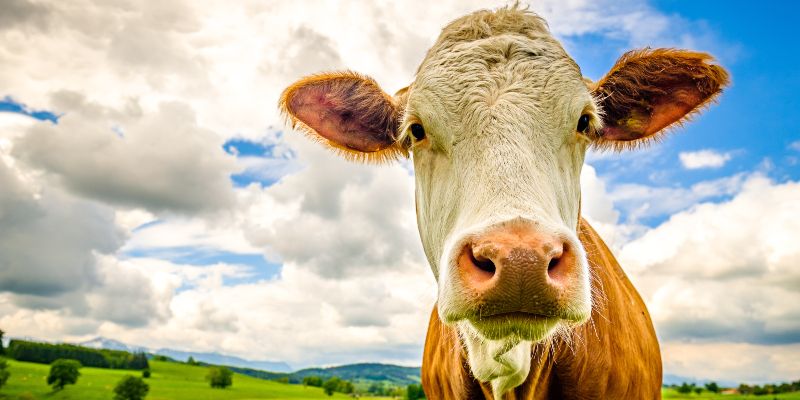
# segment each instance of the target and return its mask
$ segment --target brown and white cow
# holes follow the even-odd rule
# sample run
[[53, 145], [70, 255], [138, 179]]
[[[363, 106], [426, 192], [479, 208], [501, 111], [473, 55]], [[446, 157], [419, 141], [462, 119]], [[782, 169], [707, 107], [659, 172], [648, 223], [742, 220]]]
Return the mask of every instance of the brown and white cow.
[[447, 25], [421, 64], [413, 82], [394, 96], [387, 95], [373, 79], [348, 71], [306, 77], [285, 90], [279, 104], [293, 125], [350, 159], [381, 162], [412, 154], [415, 172], [418, 227], [425, 253], [438, 283], [438, 301], [431, 316], [423, 362], [423, 386], [430, 399], [500, 398], [509, 399], [660, 399], [661, 365], [658, 343], [646, 307], [605, 244], [580, 215], [580, 172], [588, 147], [629, 150], [659, 138], [667, 128], [681, 122], [714, 99], [729, 79], [707, 54], [673, 49], [639, 50], [626, 53], [598, 83], [588, 81], [539, 16], [517, 7], [468, 14]]

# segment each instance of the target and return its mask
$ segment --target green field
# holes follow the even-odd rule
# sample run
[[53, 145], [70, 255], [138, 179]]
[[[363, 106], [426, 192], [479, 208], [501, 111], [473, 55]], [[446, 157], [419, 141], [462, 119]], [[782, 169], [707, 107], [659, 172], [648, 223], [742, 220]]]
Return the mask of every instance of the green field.
[[800, 400], [800, 392], [795, 392], [782, 394], [766, 395], [759, 396], [751, 395], [727, 395], [715, 394], [705, 391], [700, 394], [692, 394], [688, 395], [679, 393], [673, 389], [664, 389], [662, 392], [664, 399], [690, 399], [694, 400], [719, 399], [728, 399], [732, 400], [747, 399], [752, 399], [771, 400], [775, 399], [788, 400]]
[[[340, 393], [330, 397], [326, 396], [320, 388], [306, 387], [258, 379], [235, 373], [232, 387], [225, 389], [211, 389], [205, 378], [207, 371], [206, 367], [150, 360], [152, 376], [144, 380], [150, 385], [149, 400], [170, 400], [189, 399], [193, 400], [256, 399], [346, 399], [351, 398]], [[50, 365], [30, 363], [9, 360], [11, 376], [5, 387], [0, 388], [0, 399], [21, 399], [30, 400], [35, 399], [108, 400], [113, 397], [113, 389], [117, 382], [126, 374], [141, 376], [141, 371], [127, 371], [84, 367], [76, 385], [69, 385], [62, 391], [54, 392], [45, 384]]]
[[[148, 400], [182, 400], [271, 399], [346, 399], [351, 398], [340, 393], [328, 398], [321, 389], [281, 383], [235, 374], [232, 387], [225, 389], [211, 389], [205, 379], [207, 367], [150, 360], [152, 376], [145, 380], [150, 386]], [[117, 382], [127, 373], [139, 377], [141, 372], [83, 367], [80, 376], [77, 385], [69, 385], [63, 391], [54, 392], [46, 384], [46, 377], [49, 370], [49, 365], [8, 360], [10, 367], [11, 376], [6, 385], [0, 389], [0, 399], [7, 400], [23, 399], [28, 400], [38, 399], [107, 400], [113, 397], [112, 391]], [[691, 399], [695, 400], [716, 399], [763, 399], [800, 400], [800, 392], [784, 394], [759, 396], [725, 395], [715, 395], [705, 391], [701, 394], [682, 395], [671, 389], [664, 389], [663, 394], [664, 399]], [[368, 400], [377, 398], [360, 397], [364, 400]]]

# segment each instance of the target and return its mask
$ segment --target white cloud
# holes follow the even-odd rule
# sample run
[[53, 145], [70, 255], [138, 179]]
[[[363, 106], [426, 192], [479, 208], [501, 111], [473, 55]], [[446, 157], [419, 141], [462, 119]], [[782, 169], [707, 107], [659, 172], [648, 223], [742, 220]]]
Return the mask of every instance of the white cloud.
[[[287, 134], [286, 143], [298, 153], [297, 164], [307, 166], [273, 187], [233, 189], [227, 176], [244, 168], [249, 175], [270, 165], [252, 160], [232, 160], [220, 147], [227, 137], [261, 138], [282, 126], [275, 109], [279, 91], [303, 74], [343, 67], [372, 75], [390, 92], [407, 85], [424, 53], [446, 22], [486, 4], [478, 1], [452, 1], [427, 4], [356, 2], [255, 2], [237, 8], [220, 1], [123, 3], [82, 1], [39, 3], [14, 0], [0, 16], [0, 87], [32, 107], [65, 113], [58, 126], [9, 123], [0, 132], [0, 180], [0, 245], [27, 244], [1, 251], [0, 325], [12, 334], [62, 339], [102, 335], [141, 345], [227, 352], [250, 358], [284, 359], [298, 366], [371, 360], [418, 364], [428, 316], [435, 297], [435, 285], [420, 250], [414, 219], [412, 179], [401, 166], [375, 168], [344, 163], [299, 135]], [[745, 176], [736, 176], [683, 189], [617, 185], [610, 191], [589, 165], [584, 171], [584, 212], [617, 247], [641, 233], [635, 219], [678, 212], [699, 201], [739, 193]], [[534, 4], [559, 37], [595, 33], [638, 44], [683, 44], [677, 17], [665, 16], [640, 3], [548, 0]], [[263, 252], [286, 263], [277, 279], [246, 279], [255, 272], [246, 266], [226, 264], [198, 266], [144, 258], [115, 259], [120, 252], [185, 246], [241, 253]], [[688, 310], [670, 298], [685, 286], [664, 284], [659, 299], [654, 295], [661, 286], [639, 277], [662, 325], [679, 324], [668, 309]], [[777, 325], [787, 313], [778, 306], [774, 316], [744, 320], [766, 322], [749, 333], [763, 338], [763, 332], [793, 332], [792, 319]], [[743, 302], [731, 302], [724, 314], [741, 318]], [[768, 305], [795, 296], [785, 290], [763, 301]], [[33, 260], [27, 272], [4, 261]], [[34, 285], [25, 290], [9, 285], [26, 279]], [[692, 322], [703, 319], [703, 312], [686, 312]], [[621, 224], [619, 218], [634, 211], [638, 216]], [[724, 286], [710, 287], [714, 295], [724, 295]], [[129, 304], [153, 317], [145, 321]], [[134, 231], [137, 226], [156, 219], [160, 222]], [[748, 347], [741, 351], [770, 351], [765, 347]], [[780, 371], [799, 370], [787, 361]], [[779, 257], [767, 252], [747, 256]], [[689, 286], [702, 299], [703, 289]], [[750, 299], [758, 289], [743, 292]], [[119, 126], [123, 138], [111, 131]], [[766, 281], [754, 281], [757, 289]]]
[[714, 200], [727, 197], [739, 192], [748, 175], [742, 174], [737, 174], [729, 176], [696, 183], [688, 187], [662, 186], [653, 186], [642, 184], [623, 183], [615, 185], [609, 194], [613, 201], [616, 208], [620, 209], [626, 216], [626, 223], [635, 224], [641, 219], [666, 216], [674, 214], [702, 201]]
[[652, 316], [662, 338], [670, 340], [698, 339], [711, 341], [720, 340], [749, 343], [776, 344], [796, 343], [800, 333], [800, 313], [795, 305], [800, 303], [800, 272], [796, 267], [800, 261], [800, 249], [796, 244], [796, 232], [800, 231], [800, 182], [775, 183], [757, 174], [747, 180], [740, 191], [728, 202], [702, 204], [674, 215], [666, 222], [623, 247], [619, 255], [620, 261], [633, 276], [648, 302]]
[[[174, 102], [161, 104], [152, 113], [140, 108], [138, 102], [132, 101], [121, 111], [86, 102], [80, 94], [60, 92], [56, 96], [61, 109], [66, 112], [57, 125], [46, 123], [35, 124], [13, 141], [12, 156], [34, 168], [46, 171], [69, 189], [84, 196], [127, 207], [142, 207], [154, 212], [167, 211], [188, 213], [225, 208], [233, 204], [233, 192], [228, 178], [235, 168], [234, 158], [223, 151], [221, 139], [209, 131], [197, 126], [194, 112], [185, 104]], [[112, 123], [119, 126], [124, 133], [120, 136], [111, 131]]]
[[800, 151], [800, 140], [799, 140], [791, 143], [790, 143], [788, 147], [793, 150], [798, 151]]
[[725, 165], [732, 157], [732, 153], [723, 153], [709, 149], [696, 151], [679, 153], [679, 158], [684, 168], [689, 169], [719, 168]]
[[761, 345], [724, 342], [714, 343], [670, 342], [661, 343], [665, 371], [672, 371], [674, 374], [690, 378], [754, 383], [758, 384], [795, 381], [800, 370], [800, 344], [780, 345]]

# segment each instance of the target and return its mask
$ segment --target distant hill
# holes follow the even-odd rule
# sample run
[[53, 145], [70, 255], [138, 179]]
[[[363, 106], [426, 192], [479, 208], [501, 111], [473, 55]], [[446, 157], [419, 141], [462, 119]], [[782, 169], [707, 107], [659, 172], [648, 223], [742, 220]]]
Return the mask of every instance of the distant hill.
[[119, 350], [133, 353], [140, 352], [150, 352], [147, 348], [139, 346], [131, 346], [116, 340], [101, 337], [97, 337], [83, 342], [75, 343], [80, 346], [100, 349]]
[[336, 376], [345, 380], [356, 382], [378, 383], [385, 382], [398, 386], [404, 386], [414, 383], [420, 383], [421, 367], [406, 367], [388, 364], [372, 363], [359, 363], [326, 368], [309, 368], [290, 373], [280, 373], [243, 368], [231, 368], [236, 372], [263, 379], [275, 380], [287, 377], [291, 383], [301, 383], [304, 377], [311, 376], [319, 376], [325, 378]]
[[[699, 385], [703, 385], [712, 381], [708, 379], [701, 379], [677, 375], [671, 374], [663, 374], [663, 385], [667, 386], [670, 385], [680, 385], [685, 382], [686, 383], [693, 383]], [[731, 381], [723, 380], [714, 381], [719, 385], [723, 387], [738, 387], [739, 383]]]
[[185, 361], [191, 356], [197, 361], [210, 364], [219, 365], [224, 365], [243, 368], [269, 371], [276, 372], [290, 372], [292, 369], [287, 363], [278, 361], [252, 360], [248, 360], [233, 356], [216, 353], [200, 352], [191, 352], [169, 349], [161, 349], [152, 351], [152, 353], [166, 356], [179, 361]]
[[353, 380], [382, 381], [389, 382], [401, 386], [420, 382], [421, 371], [420, 367], [406, 367], [388, 364], [372, 363], [363, 363], [359, 364], [352, 364], [326, 368], [310, 368], [297, 371], [290, 375], [290, 379], [295, 378], [301, 381], [304, 376], [320, 376], [324, 377], [337, 376], [346, 380]]

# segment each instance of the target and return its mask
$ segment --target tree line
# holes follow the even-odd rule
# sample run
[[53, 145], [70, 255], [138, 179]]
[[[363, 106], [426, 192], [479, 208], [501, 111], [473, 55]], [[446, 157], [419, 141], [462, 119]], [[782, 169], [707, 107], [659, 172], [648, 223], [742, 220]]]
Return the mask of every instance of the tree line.
[[117, 369], [128, 369], [141, 370], [149, 367], [146, 354], [104, 349], [96, 349], [68, 344], [54, 344], [12, 339], [5, 351], [7, 356], [15, 360], [47, 364], [59, 359], [70, 359], [78, 361], [84, 366]]
[[[409, 400], [418, 400], [425, 399], [425, 395], [420, 384], [411, 384], [403, 388], [383, 382], [373, 382], [366, 391], [367, 394], [384, 397], [397, 397]], [[304, 386], [319, 387], [323, 389], [324, 393], [330, 396], [336, 392], [346, 394], [365, 394], [363, 393], [357, 393], [355, 387], [351, 381], [344, 380], [336, 376], [325, 379], [319, 376], [312, 375], [303, 378], [302, 383]], [[289, 383], [287, 376], [277, 380], [280, 382]]]
[[[755, 396], [774, 394], [787, 393], [800, 391], [800, 380], [796, 381], [773, 384], [756, 385], [740, 384], [736, 389], [740, 394], [747, 395], [757, 395]], [[671, 385], [678, 393], [685, 394], [695, 393], [700, 395], [704, 390], [714, 393], [720, 393], [724, 388], [720, 387], [717, 383], [712, 381], [700, 386], [694, 383], [690, 383], [684, 382], [680, 385]]]
[[753, 385], [751, 386], [743, 383], [739, 385], [738, 389], [739, 393], [744, 394], [762, 395], [786, 393], [800, 391], [800, 380], [792, 382], [786, 382], [775, 384]]

